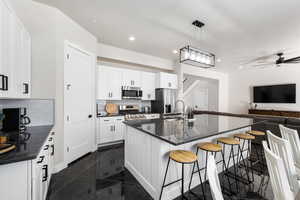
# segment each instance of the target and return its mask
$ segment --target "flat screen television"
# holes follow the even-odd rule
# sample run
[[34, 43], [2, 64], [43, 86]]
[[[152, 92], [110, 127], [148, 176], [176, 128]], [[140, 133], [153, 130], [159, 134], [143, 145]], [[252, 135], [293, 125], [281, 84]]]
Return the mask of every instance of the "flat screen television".
[[296, 84], [285, 84], [283, 85], [279, 85], [261, 86], [257, 86], [253, 87], [253, 97], [254, 103], [296, 103]]

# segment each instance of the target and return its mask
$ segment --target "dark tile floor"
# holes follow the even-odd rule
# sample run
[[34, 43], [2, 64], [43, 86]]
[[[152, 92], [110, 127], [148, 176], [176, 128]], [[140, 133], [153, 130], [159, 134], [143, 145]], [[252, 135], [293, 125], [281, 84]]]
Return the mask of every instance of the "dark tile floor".
[[[49, 200], [148, 200], [152, 199], [151, 197], [130, 173], [129, 171], [124, 168], [124, 148], [123, 144], [119, 144], [101, 149], [80, 159], [59, 173], [54, 175], [51, 181], [47, 198]], [[266, 185], [258, 192], [264, 176], [255, 175], [255, 182], [251, 187], [247, 184], [239, 184], [240, 192], [236, 195], [231, 197], [224, 195], [224, 199], [273, 199], [270, 183]], [[203, 199], [188, 193], [187, 196], [190, 200], [199, 199]], [[206, 199], [211, 199], [208, 183], [205, 192], [206, 190]], [[196, 187], [193, 192], [200, 195], [201, 193], [201, 187]], [[228, 185], [225, 179], [224, 181], [221, 175], [221, 186]]]

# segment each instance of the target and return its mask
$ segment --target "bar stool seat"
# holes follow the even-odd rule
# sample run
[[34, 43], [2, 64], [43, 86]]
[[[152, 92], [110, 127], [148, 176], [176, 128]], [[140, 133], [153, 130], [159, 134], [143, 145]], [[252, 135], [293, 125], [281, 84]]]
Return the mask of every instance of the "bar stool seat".
[[204, 142], [206, 143], [200, 143], [196, 146], [200, 149], [205, 151], [214, 152], [218, 152], [222, 151], [222, 147], [221, 145], [208, 142]]
[[197, 161], [197, 156], [193, 152], [182, 150], [175, 150], [170, 152], [170, 157], [172, 160], [177, 162], [186, 164], [191, 163], [195, 163], [193, 162]]
[[233, 138], [227, 137], [220, 137], [222, 138], [218, 138], [217, 141], [218, 142], [225, 144], [232, 145], [238, 145], [241, 143], [239, 141]]
[[262, 136], [266, 135], [266, 133], [262, 131], [252, 130], [250, 131], [247, 132], [247, 133], [254, 136]]
[[255, 138], [255, 136], [249, 134], [241, 133], [239, 134], [235, 134], [234, 137], [245, 140], [254, 140]]

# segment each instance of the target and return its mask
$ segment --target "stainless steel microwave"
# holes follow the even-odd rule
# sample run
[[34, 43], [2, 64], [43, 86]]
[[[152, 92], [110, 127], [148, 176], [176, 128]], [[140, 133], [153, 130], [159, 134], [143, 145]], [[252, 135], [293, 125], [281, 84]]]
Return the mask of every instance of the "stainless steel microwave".
[[138, 100], [142, 99], [142, 95], [143, 95], [142, 91], [140, 87], [133, 87], [127, 86], [123, 86], [122, 89], [122, 99], [138, 99]]

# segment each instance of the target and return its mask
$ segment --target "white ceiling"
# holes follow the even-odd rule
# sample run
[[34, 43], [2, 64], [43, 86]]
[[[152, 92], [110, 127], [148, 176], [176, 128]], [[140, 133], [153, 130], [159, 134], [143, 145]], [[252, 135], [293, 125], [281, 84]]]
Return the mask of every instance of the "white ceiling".
[[[172, 50], [180, 48], [187, 44], [215, 53], [223, 61], [217, 66], [218, 70], [225, 71], [236, 70], [239, 65], [249, 59], [278, 51], [282, 49], [290, 50], [300, 52], [300, 26], [299, 22], [300, 16], [300, 0], [250, 0], [246, 1], [236, 0], [225, 0], [221, 1], [209, 0], [87, 0], [35, 0], [57, 7], [72, 18], [96, 36], [98, 37], [99, 41], [107, 44], [140, 52], [164, 58], [173, 59], [177, 59], [178, 55], [173, 55]], [[195, 30], [191, 24], [196, 18], [206, 24], [201, 32]], [[128, 37], [132, 35], [136, 36], [136, 41], [132, 42], [128, 41]]]

